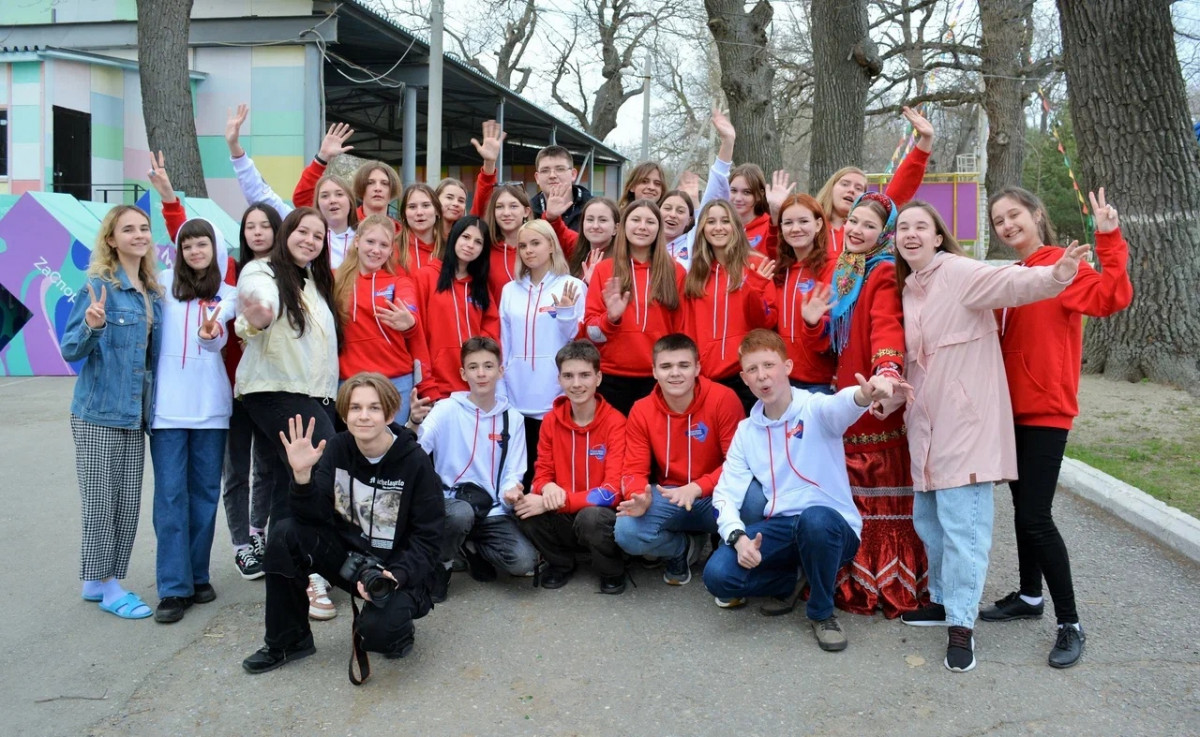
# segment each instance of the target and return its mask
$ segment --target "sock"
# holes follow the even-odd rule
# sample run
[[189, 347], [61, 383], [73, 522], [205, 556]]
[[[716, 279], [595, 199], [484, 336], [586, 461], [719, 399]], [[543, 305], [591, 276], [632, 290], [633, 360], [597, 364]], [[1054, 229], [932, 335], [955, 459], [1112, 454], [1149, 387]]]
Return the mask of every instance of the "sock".
[[1031, 597], [1021, 594], [1020, 597], [1023, 601], [1031, 606], [1037, 606], [1043, 603], [1043, 596]]
[[452, 568], [453, 562], [454, 561], [443, 561], [443, 565], [446, 570], [448, 570]]
[[104, 583], [100, 581], [84, 581], [82, 588], [82, 597], [89, 598], [102, 597], [104, 593]]
[[103, 596], [103, 604], [108, 606], [125, 595], [127, 592], [121, 585], [117, 579], [114, 578], [104, 582], [98, 582], [100, 586], [100, 592]]
[[249, 531], [252, 536], [255, 535], [264, 536], [264, 528], [250, 527]]
[[1065, 626], [1070, 626], [1074, 627], [1078, 631], [1082, 631], [1080, 623], [1076, 622], [1072, 623], [1059, 623], [1058, 628], [1060, 629]]

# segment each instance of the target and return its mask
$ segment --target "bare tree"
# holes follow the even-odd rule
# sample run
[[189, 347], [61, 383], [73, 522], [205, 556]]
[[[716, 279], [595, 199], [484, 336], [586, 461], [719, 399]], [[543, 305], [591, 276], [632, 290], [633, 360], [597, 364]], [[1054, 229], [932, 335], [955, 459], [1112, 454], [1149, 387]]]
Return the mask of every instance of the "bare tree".
[[1200, 281], [1200, 153], [1188, 117], [1186, 91], [1176, 51], [1168, 2], [1138, 0], [1057, 0], [1062, 31], [1063, 57], [1079, 154], [1078, 161], [1083, 183], [1090, 188], [1106, 185], [1109, 201], [1119, 206], [1121, 227], [1132, 248], [1129, 270], [1135, 293], [1132, 307], [1105, 320], [1089, 320], [1084, 349], [1085, 370], [1115, 379], [1138, 380], [1145, 377], [1200, 393], [1200, 302], [1194, 293]]
[[735, 161], [756, 163], [769, 173], [784, 166], [776, 127], [776, 120], [773, 101], [775, 71], [766, 31], [773, 18], [773, 10], [768, 0], [759, 0], [747, 11], [743, 0], [705, 0], [709, 28], [717, 45], [721, 73], [721, 85], [729, 105], [730, 119], [738, 132], [734, 154]]
[[192, 196], [208, 197], [198, 145], [189, 75], [188, 46], [192, 0], [137, 0], [139, 72], [143, 113], [149, 146], [152, 151], [162, 151], [171, 167], [173, 185]]

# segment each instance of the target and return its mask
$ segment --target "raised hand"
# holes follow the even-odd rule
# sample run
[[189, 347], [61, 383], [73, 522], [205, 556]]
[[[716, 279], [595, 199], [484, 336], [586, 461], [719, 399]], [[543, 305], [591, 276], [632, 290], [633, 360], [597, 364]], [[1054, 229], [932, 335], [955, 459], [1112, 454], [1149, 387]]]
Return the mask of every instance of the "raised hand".
[[102, 284], [99, 296], [95, 292], [94, 284], [89, 283], [89, 295], [90, 303], [84, 315], [85, 322], [90, 329], [97, 330], [105, 326], [106, 318], [105, 301], [106, 303], [106, 286]]
[[647, 512], [651, 505], [652, 497], [650, 486], [646, 485], [644, 493], [633, 493], [630, 498], [618, 504], [616, 516], [641, 517]]
[[678, 188], [686, 194], [691, 200], [694, 208], [698, 208], [700, 200], [699, 177], [693, 172], [689, 170], [685, 170], [680, 176]]
[[338, 155], [353, 150], [354, 146], [345, 143], [356, 132], [346, 123], [333, 123], [329, 128], [320, 145], [318, 156], [328, 164]]
[[736, 136], [736, 130], [724, 113], [714, 103], [711, 117], [714, 128], [720, 141], [720, 145], [717, 156], [721, 161], [732, 162], [733, 152]]
[[776, 260], [765, 258], [759, 258], [752, 268], [754, 273], [765, 280], [770, 281], [774, 274], [777, 264]]
[[241, 128], [248, 116], [248, 106], [240, 103], [235, 111], [227, 109], [228, 115], [224, 135], [232, 158], [239, 158], [245, 155], [245, 151], [239, 140]]
[[927, 152], [932, 150], [934, 135], [934, 129], [932, 125], [925, 117], [915, 110], [906, 106], [901, 109], [903, 117], [911, 124], [917, 137], [917, 147]]
[[394, 330], [402, 332], [409, 330], [416, 324], [416, 319], [403, 301], [392, 303], [386, 301], [376, 306], [376, 314], [381, 322]]
[[619, 323], [629, 305], [631, 298], [631, 292], [627, 290], [623, 291], [619, 280], [611, 276], [604, 285], [602, 295], [610, 322]]
[[275, 318], [273, 309], [269, 304], [258, 299], [253, 296], [247, 296], [240, 299], [239, 309], [241, 313], [252, 326], [259, 330], [265, 330]]
[[590, 284], [592, 276], [596, 267], [605, 257], [605, 252], [599, 249], [593, 248], [590, 252], [583, 265], [581, 278], [583, 282]]
[[1118, 216], [1116, 208], [1107, 203], [1104, 187], [1100, 187], [1097, 193], [1088, 192], [1094, 218], [1096, 232], [1103, 233], [1111, 232], [1119, 228]]
[[422, 423], [429, 413], [434, 403], [433, 399], [428, 397], [423, 398], [418, 395], [418, 391], [414, 388], [411, 393], [410, 398], [410, 403], [409, 424], [414, 425], [418, 425]]
[[157, 157], [151, 152], [150, 159], [151, 167], [148, 174], [150, 182], [160, 196], [161, 200], [165, 203], [175, 202], [177, 197], [170, 181], [165, 165], [165, 157], [162, 151], [158, 151]]
[[543, 211], [547, 220], [555, 220], [561, 217], [570, 207], [573, 201], [572, 194], [572, 184], [569, 180], [550, 186], [545, 192], [545, 206]]
[[832, 310], [835, 301], [832, 297], [832, 291], [829, 284], [820, 283], [803, 296], [801, 307], [801, 317], [808, 326], [816, 326], [828, 312]]
[[[1077, 241], [1073, 241], [1063, 252], [1059, 259], [1052, 268], [1053, 277], [1060, 283], [1067, 283], [1073, 281], [1078, 272], [1080, 261], [1085, 258], [1091, 247], [1089, 243], [1081, 245]], [[1097, 219], [1097, 229], [1099, 232], [1099, 224]]]
[[552, 295], [552, 304], [557, 308], [571, 308], [576, 304], [579, 294], [579, 290], [574, 282], [569, 282], [564, 286], [561, 297]]
[[220, 310], [217, 304], [203, 306], [204, 316], [198, 333], [200, 338], [204, 340], [212, 340], [218, 338], [225, 332], [220, 320]]
[[279, 433], [281, 442], [284, 446], [289, 464], [296, 482], [302, 484], [308, 483], [311, 477], [311, 470], [320, 459], [326, 446], [326, 440], [321, 440], [315, 447], [312, 443], [315, 427], [315, 417], [311, 417], [305, 430], [303, 417], [299, 414], [288, 420], [288, 434]]
[[761, 554], [762, 536], [761, 531], [753, 539], [746, 536], [739, 538], [735, 544], [735, 548], [737, 552], [737, 561], [740, 567], [747, 569], [752, 569], [761, 563], [762, 558]]
[[506, 139], [507, 133], [502, 130], [500, 124], [494, 120], [487, 120], [482, 125], [482, 141], [472, 138], [471, 142], [484, 163], [484, 169], [494, 170], [495, 164], [499, 157], [503, 143]]
[[790, 176], [786, 171], [776, 170], [772, 175], [772, 182], [766, 189], [766, 196], [773, 221], [777, 220], [783, 201], [794, 191], [796, 184], [790, 181]]

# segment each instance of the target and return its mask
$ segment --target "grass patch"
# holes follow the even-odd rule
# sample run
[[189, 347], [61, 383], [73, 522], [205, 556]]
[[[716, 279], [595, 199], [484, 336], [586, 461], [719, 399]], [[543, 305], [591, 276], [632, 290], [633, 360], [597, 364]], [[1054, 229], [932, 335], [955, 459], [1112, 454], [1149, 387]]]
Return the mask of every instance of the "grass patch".
[[1139, 437], [1132, 433], [1118, 440], [1106, 438], [1100, 440], [1077, 442], [1075, 437], [1067, 444], [1066, 455], [1081, 461], [1115, 477], [1192, 516], [1200, 518], [1200, 435], [1184, 437], [1176, 441], [1150, 437]]

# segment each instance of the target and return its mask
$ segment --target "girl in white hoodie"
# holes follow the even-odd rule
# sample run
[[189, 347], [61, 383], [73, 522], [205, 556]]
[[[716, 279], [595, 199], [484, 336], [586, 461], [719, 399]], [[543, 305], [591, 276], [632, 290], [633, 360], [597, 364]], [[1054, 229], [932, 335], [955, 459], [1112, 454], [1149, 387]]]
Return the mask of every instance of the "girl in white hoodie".
[[567, 261], [551, 225], [543, 220], [533, 220], [523, 224], [518, 233], [518, 259], [514, 281], [504, 286], [499, 304], [501, 344], [504, 366], [503, 378], [499, 388], [501, 396], [506, 396], [513, 407], [523, 415], [528, 449], [527, 468], [522, 480], [525, 488], [530, 488], [541, 421], [562, 391], [557, 380], [556, 352], [577, 335], [582, 316], [587, 287], [582, 281], [570, 275]]
[[162, 330], [162, 346], [157, 365], [156, 403], [151, 423], [150, 447], [155, 479], [153, 515], [157, 546], [156, 577], [160, 601], [154, 616], [161, 624], [179, 621], [190, 604], [211, 602], [216, 595], [209, 581], [209, 564], [221, 483], [226, 438], [233, 399], [220, 351], [227, 339], [222, 324], [236, 313], [236, 289], [222, 281], [228, 261], [223, 239], [209, 221], [198, 218], [186, 221], [176, 236], [175, 266], [159, 276], [165, 291]]

